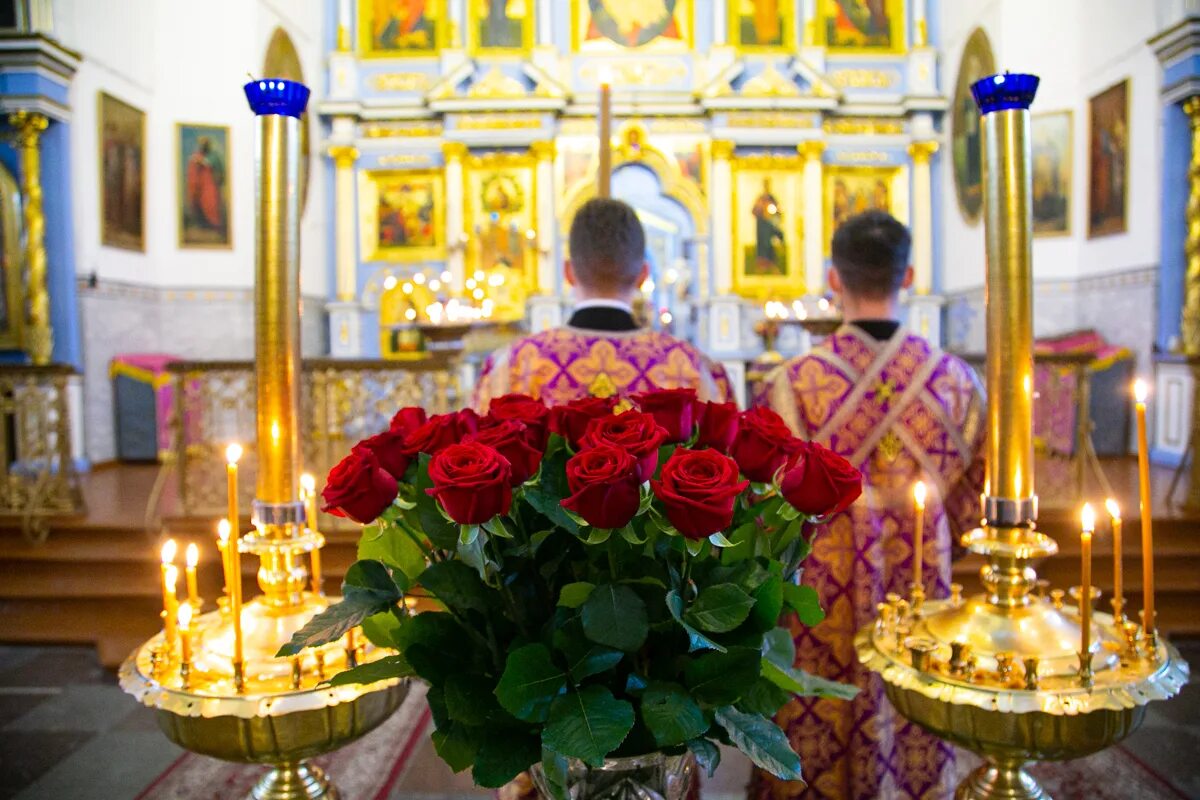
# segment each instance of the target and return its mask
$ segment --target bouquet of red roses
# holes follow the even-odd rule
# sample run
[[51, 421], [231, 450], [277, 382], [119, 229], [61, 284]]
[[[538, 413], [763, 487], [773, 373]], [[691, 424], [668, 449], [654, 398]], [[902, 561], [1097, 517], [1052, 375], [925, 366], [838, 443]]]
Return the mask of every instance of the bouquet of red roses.
[[[818, 445], [797, 440], [777, 414], [761, 408], [739, 413], [734, 404], [700, 403], [692, 390], [661, 390], [623, 400], [592, 398], [552, 408], [522, 394], [496, 398], [483, 418], [470, 410], [429, 417], [418, 407], [400, 410], [388, 431], [360, 442], [331, 472], [323, 494], [325, 510], [365, 524], [356, 562], [346, 574], [342, 599], [296, 634], [281, 656], [336, 639], [358, 624], [374, 643], [400, 653], [341, 673], [331, 683], [362, 683], [411, 674], [428, 682], [437, 752], [456, 772], [471, 766], [476, 784], [496, 788], [539, 762], [551, 787], [564, 788], [570, 759], [598, 767], [607, 757], [691, 751], [710, 774], [719, 756], [717, 741], [737, 746], [759, 766], [782, 779], [800, 779], [800, 761], [771, 717], [794, 694], [850, 698], [856, 690], [795, 670], [792, 635], [777, 623], [787, 609], [809, 626], [823, 619], [815, 591], [796, 580], [813, 524], [846, 509], [861, 493], [861, 475], [842, 458]], [[414, 590], [433, 597], [439, 610], [409, 614], [400, 600]]]

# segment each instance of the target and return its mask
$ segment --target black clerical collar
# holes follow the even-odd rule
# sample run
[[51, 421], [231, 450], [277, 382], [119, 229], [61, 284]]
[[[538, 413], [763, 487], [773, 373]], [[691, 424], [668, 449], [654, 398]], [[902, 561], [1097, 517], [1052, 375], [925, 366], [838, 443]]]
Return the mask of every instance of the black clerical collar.
[[631, 312], [615, 305], [591, 305], [578, 308], [574, 311], [568, 322], [569, 327], [606, 332], [625, 332], [639, 329]]
[[849, 322], [877, 341], [885, 341], [890, 339], [900, 327], [900, 321], [886, 319], [857, 319]]

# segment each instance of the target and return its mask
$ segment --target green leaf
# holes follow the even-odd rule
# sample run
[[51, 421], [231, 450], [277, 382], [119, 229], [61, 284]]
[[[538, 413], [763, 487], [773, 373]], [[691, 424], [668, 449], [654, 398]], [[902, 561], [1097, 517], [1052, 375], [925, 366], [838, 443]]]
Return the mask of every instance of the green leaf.
[[583, 604], [595, 588], [594, 584], [586, 582], [575, 582], [566, 585], [561, 589], [557, 604], [559, 607], [577, 608]]
[[814, 587], [803, 584], [799, 585], [788, 583], [783, 586], [783, 600], [788, 607], [795, 611], [801, 623], [810, 627], [817, 625], [825, 619], [825, 613], [821, 607], [818, 593]]
[[347, 572], [343, 588], [343, 599], [312, 618], [307, 624], [294, 633], [290, 641], [277, 652], [276, 657], [296, 655], [306, 647], [322, 645], [338, 639], [369, 616], [388, 610], [401, 600], [402, 594], [382, 563], [375, 561], [358, 561]]
[[795, 646], [792, 636], [789, 631], [783, 628], [777, 627], [764, 634], [762, 649], [762, 656], [769, 662], [783, 668], [791, 668], [795, 661]]
[[375, 682], [392, 678], [408, 677], [414, 674], [412, 669], [403, 655], [385, 657], [363, 665], [336, 673], [331, 679], [321, 684], [332, 687], [356, 684], [368, 685]]
[[478, 748], [478, 744], [471, 732], [467, 727], [457, 723], [452, 723], [448, 728], [435, 730], [431, 736], [437, 755], [456, 773], [461, 772], [473, 764]]
[[684, 672], [685, 682], [695, 699], [712, 706], [733, 704], [741, 695], [759, 676], [762, 657], [758, 651], [747, 648], [732, 648], [726, 653], [707, 653], [689, 661]]
[[735, 528], [730, 538], [732, 545], [721, 550], [720, 557], [722, 564], [728, 565], [744, 561], [754, 555], [751, 548], [751, 542], [758, 526], [754, 519]]
[[612, 529], [604, 528], [592, 528], [585, 540], [585, 544], [590, 545], [597, 545], [602, 544], [608, 541], [612, 534]]
[[730, 705], [716, 709], [715, 719], [727, 732], [730, 742], [748, 756], [756, 765], [784, 781], [802, 781], [801, 763], [799, 757], [792, 749], [785, 734], [770, 720], [758, 715], [743, 713]]
[[635, 546], [640, 546], [646, 543], [648, 537], [640, 537], [632, 525], [626, 525], [619, 530], [620, 536], [628, 543]]
[[723, 653], [727, 651], [725, 647], [713, 641], [685, 622], [683, 618], [683, 600], [676, 591], [672, 590], [666, 596], [666, 603], [672, 616], [689, 635], [689, 651], [693, 652], [698, 650], [707, 649], [715, 650]]
[[375, 646], [385, 648], [393, 648], [397, 646], [395, 635], [402, 624], [395, 614], [390, 610], [369, 616], [361, 622], [361, 628], [367, 639]]
[[753, 597], [737, 586], [728, 582], [705, 588], [684, 615], [685, 621], [701, 630], [720, 633], [730, 631], [739, 626], [746, 618], [755, 602]]
[[773, 717], [787, 702], [793, 695], [765, 678], [759, 678], [743, 695], [736, 705], [740, 710], [769, 717]]
[[505, 669], [495, 690], [495, 696], [506, 710], [519, 719], [530, 722], [542, 722], [546, 720], [552, 702], [566, 685], [566, 675], [552, 662], [549, 650], [543, 644], [530, 644], [512, 651], [507, 658]]
[[543, 744], [563, 756], [578, 758], [593, 767], [601, 766], [606, 756], [619, 747], [634, 725], [635, 718], [633, 706], [625, 701], [616, 699], [608, 689], [592, 684], [554, 699], [543, 734]]
[[405, 619], [395, 634], [395, 640], [418, 675], [424, 679], [439, 687], [449, 675], [468, 669], [472, 666], [470, 659], [463, 656], [462, 648], [465, 632], [449, 613], [441, 612], [424, 612]]
[[717, 532], [708, 536], [708, 541], [715, 547], [732, 547], [736, 545], [727, 538], [721, 532]]
[[720, 749], [712, 742], [705, 738], [698, 738], [687, 741], [687, 746], [696, 758], [698, 765], [706, 771], [707, 775], [711, 778], [714, 774], [720, 762]]
[[447, 713], [452, 720], [473, 726], [483, 725], [487, 722], [490, 714], [499, 710], [496, 699], [481, 675], [466, 673], [456, 673], [449, 675], [444, 685], [444, 697]]
[[515, 539], [513, 533], [509, 530], [501, 516], [496, 516], [486, 522], [482, 526], [484, 530], [498, 537], [508, 539]]
[[502, 735], [488, 735], [484, 737], [475, 758], [472, 776], [476, 785], [487, 788], [500, 788], [539, 760], [541, 753], [541, 744], [538, 738], [515, 731], [504, 731]]
[[427, 563], [425, 555], [416, 543], [395, 526], [370, 525], [364, 528], [357, 547], [357, 559], [362, 560], [377, 560], [389, 566], [406, 577], [410, 586], [425, 569]]
[[459, 532], [458, 545], [468, 547], [474, 545], [481, 535], [481, 527], [478, 525], [467, 525], [465, 524], [460, 526]]
[[444, 517], [436, 500], [425, 491], [434, 486], [428, 475], [429, 455], [422, 453], [418, 459], [418, 467], [416, 475], [416, 490], [414, 497], [418, 519], [423, 532], [438, 549], [454, 551], [459, 533], [458, 526]]
[[642, 695], [640, 703], [641, 718], [659, 747], [673, 747], [700, 736], [708, 730], [709, 724], [700, 708], [683, 687], [676, 683], [651, 683]]
[[567, 758], [543, 746], [541, 757], [541, 765], [551, 800], [570, 800], [567, 788], [569, 765]]
[[590, 645], [580, 651], [566, 652], [568, 659], [568, 672], [572, 680], [577, 683], [588, 677], [604, 672], [616, 666], [625, 657], [623, 651], [598, 645]]
[[627, 586], [616, 584], [602, 584], [594, 589], [582, 606], [581, 617], [585, 634], [591, 641], [630, 652], [637, 650], [644, 643], [649, 631], [646, 607], [640, 597]]
[[693, 557], [697, 557], [701, 552], [705, 543], [704, 539], [697, 540], [685, 538], [684, 542], [688, 553]]
[[493, 599], [490, 591], [480, 579], [477, 573], [461, 561], [450, 560], [431, 564], [420, 576], [419, 583], [447, 607], [456, 611], [471, 610], [487, 614], [493, 604]]
[[774, 628], [778, 623], [784, 601], [784, 584], [782, 579], [780, 565], [776, 562], [772, 562], [773, 569], [771, 576], [753, 592], [754, 604], [750, 617], [754, 630], [761, 632], [766, 632]]
[[823, 678], [792, 667], [784, 668], [763, 658], [762, 673], [765, 678], [778, 686], [799, 696], [816, 697], [829, 699], [852, 700], [859, 692], [858, 687]]

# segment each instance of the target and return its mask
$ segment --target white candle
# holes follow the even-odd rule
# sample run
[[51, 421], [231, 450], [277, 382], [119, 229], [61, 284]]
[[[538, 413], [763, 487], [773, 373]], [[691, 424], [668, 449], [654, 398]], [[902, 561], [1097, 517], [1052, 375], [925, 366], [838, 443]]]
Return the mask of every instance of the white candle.
[[1113, 576], [1114, 585], [1113, 598], [1114, 614], [1119, 618], [1123, 616], [1123, 558], [1122, 554], [1123, 544], [1122, 522], [1119, 506], [1113, 498], [1106, 498], [1105, 506], [1110, 518], [1110, 523], [1112, 531], [1113, 563]]

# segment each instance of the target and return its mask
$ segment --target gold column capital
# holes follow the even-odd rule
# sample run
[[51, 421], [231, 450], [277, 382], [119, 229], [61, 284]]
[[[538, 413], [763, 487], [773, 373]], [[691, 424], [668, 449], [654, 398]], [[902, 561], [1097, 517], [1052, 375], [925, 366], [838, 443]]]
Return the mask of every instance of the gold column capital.
[[461, 142], [450, 141], [442, 143], [442, 151], [444, 158], [448, 161], [452, 161], [465, 159], [469, 154], [469, 149], [467, 145]]
[[713, 159], [726, 160], [731, 159], [734, 154], [736, 147], [735, 143], [727, 140], [714, 140], [711, 145], [711, 151]]
[[923, 164], [928, 164], [933, 154], [937, 152], [940, 146], [938, 142], [934, 141], [913, 141], [908, 148], [908, 152], [914, 163]]
[[550, 160], [554, 158], [557, 152], [555, 140], [544, 140], [542, 141], [536, 141], [530, 144], [529, 153], [538, 160]]
[[38, 143], [41, 133], [47, 129], [49, 122], [48, 118], [40, 113], [23, 110], [12, 112], [8, 116], [8, 122], [15, 134], [14, 138], [19, 147], [36, 147]]
[[1190, 97], [1183, 101], [1181, 105], [1186, 114], [1188, 115], [1193, 126], [1200, 124], [1200, 95], [1196, 95]]
[[352, 145], [332, 145], [327, 150], [328, 154], [334, 161], [337, 168], [347, 168], [352, 167], [359, 157], [359, 151]]
[[823, 140], [805, 140], [796, 145], [797, 151], [806, 161], [820, 159], [828, 144]]

